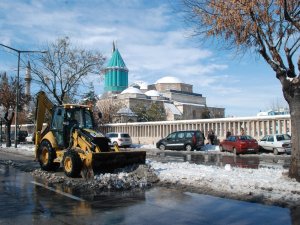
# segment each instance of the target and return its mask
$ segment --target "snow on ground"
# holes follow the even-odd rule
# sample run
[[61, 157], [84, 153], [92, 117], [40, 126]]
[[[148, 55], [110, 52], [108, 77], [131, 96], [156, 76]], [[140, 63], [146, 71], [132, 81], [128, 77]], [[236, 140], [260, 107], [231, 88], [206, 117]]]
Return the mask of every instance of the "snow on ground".
[[24, 155], [33, 156], [34, 154], [34, 146], [30, 144], [28, 145], [18, 144], [16, 149], [14, 146], [14, 142], [11, 147], [7, 148], [5, 144], [6, 143], [2, 143], [2, 146], [0, 143], [0, 152], [3, 148], [6, 151], [19, 153], [20, 154]]
[[211, 166], [191, 164], [187, 162], [177, 163], [162, 163], [153, 161], [149, 161], [149, 163], [156, 172], [160, 180], [164, 182], [182, 185], [185, 186], [190, 186], [206, 190], [210, 189], [220, 193], [227, 193], [231, 195], [240, 195], [263, 199], [267, 202], [274, 202], [282, 204], [289, 204], [293, 205], [300, 201], [300, 183], [293, 179], [287, 178], [287, 170], [282, 169], [268, 168], [253, 169], [232, 167], [228, 164], [223, 168], [215, 166]]
[[[287, 176], [288, 170], [281, 168], [265, 168], [253, 169], [232, 167], [228, 164], [224, 167], [211, 166], [205, 165], [192, 164], [188, 162], [175, 162], [163, 163], [151, 160], [147, 160], [147, 162], [154, 170], [161, 182], [193, 187], [203, 190], [211, 190], [214, 192], [226, 193], [231, 196], [240, 195], [263, 199], [264, 202], [268, 202], [280, 204], [295, 205], [300, 202], [300, 183], [295, 180], [290, 178]], [[7, 148], [2, 144], [2, 149], [6, 151], [16, 151], [20, 154], [31, 155], [35, 154], [33, 145], [18, 145], [17, 149], [13, 147]], [[204, 150], [213, 150], [218, 151], [218, 147], [206, 145]], [[156, 147], [152, 145], [146, 145], [144, 146], [137, 146], [144, 149], [152, 149]]]
[[132, 144], [132, 147], [135, 148], [150, 149], [155, 149], [156, 148], [155, 145], [151, 144], [144, 145], [138, 144]]

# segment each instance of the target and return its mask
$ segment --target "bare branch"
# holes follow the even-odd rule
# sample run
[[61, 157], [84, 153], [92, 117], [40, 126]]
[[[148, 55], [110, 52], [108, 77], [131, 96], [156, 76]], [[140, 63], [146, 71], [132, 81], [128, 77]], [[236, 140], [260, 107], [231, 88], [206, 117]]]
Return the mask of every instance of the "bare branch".
[[[287, 0], [284, 0], [284, 13], [285, 19], [291, 23], [294, 27], [298, 29], [298, 33], [300, 30], [300, 24], [298, 19], [298, 21], [294, 19], [295, 18], [291, 16], [289, 12], [288, 7]], [[296, 15], [299, 15], [300, 11], [299, 13], [299, 0], [298, 3], [295, 4], [297, 4], [294, 10], [297, 10], [298, 8], [298, 12], [296, 12]]]
[[62, 104], [68, 96], [68, 101], [74, 101], [75, 93], [79, 92], [78, 87], [78, 83], [84, 83], [86, 77], [93, 73], [101, 74], [101, 70], [105, 59], [100, 52], [94, 52], [76, 48], [72, 46], [68, 37], [56, 40], [54, 43], [48, 44], [47, 48], [48, 50], [46, 54], [40, 55], [36, 62], [32, 61], [32, 72], [34, 75], [34, 79], [40, 83], [42, 88], [47, 90], [59, 104]]

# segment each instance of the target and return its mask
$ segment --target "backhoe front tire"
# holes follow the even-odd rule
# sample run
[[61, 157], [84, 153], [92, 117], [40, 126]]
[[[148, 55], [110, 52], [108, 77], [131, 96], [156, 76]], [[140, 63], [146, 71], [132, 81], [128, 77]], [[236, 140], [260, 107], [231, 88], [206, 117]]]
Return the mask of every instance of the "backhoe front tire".
[[48, 171], [53, 171], [57, 170], [60, 166], [60, 164], [59, 163], [55, 163], [54, 160], [56, 157], [56, 153], [54, 149], [52, 147], [49, 141], [45, 140], [43, 140], [38, 150], [38, 160], [42, 169]]
[[63, 158], [63, 166], [65, 174], [69, 177], [79, 177], [82, 167], [83, 164], [79, 155], [76, 151], [72, 150], [69, 150], [65, 152]]

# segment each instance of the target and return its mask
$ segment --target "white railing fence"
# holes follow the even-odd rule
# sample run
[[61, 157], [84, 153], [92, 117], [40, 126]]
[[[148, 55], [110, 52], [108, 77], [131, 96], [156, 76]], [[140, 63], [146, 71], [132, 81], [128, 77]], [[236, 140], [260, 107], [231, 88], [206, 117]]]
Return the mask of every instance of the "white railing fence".
[[208, 131], [213, 129], [219, 140], [225, 139], [228, 129], [233, 134], [240, 134], [243, 127], [245, 134], [250, 135], [256, 139], [259, 139], [266, 134], [287, 133], [291, 133], [291, 123], [289, 114], [283, 116], [272, 116], [250, 117], [223, 118], [213, 119], [184, 120], [174, 121], [161, 121], [153, 122], [133, 123], [129, 123], [107, 124], [101, 127], [102, 132], [106, 133], [109, 132], [124, 132], [129, 133], [132, 138], [134, 143], [145, 144], [155, 144], [160, 139], [166, 136], [173, 131], [184, 130], [192, 130], [196, 129], [204, 132], [205, 137], [207, 137]]
[[[143, 122], [129, 123], [121, 123], [107, 124], [100, 126], [100, 130], [104, 133], [111, 132], [125, 132], [130, 134], [134, 143], [141, 144], [155, 144], [160, 139], [167, 136], [170, 132], [181, 130], [201, 130], [207, 138], [208, 131], [213, 129], [219, 140], [223, 140], [226, 136], [226, 132], [229, 130], [233, 134], [240, 134], [243, 127], [245, 134], [250, 135], [256, 139], [259, 139], [267, 134], [286, 133], [291, 133], [291, 123], [289, 114], [283, 116], [272, 116], [250, 117], [223, 118], [211, 119], [184, 120], [172, 121]], [[29, 134], [34, 132], [34, 124], [23, 124], [19, 126], [21, 130], [27, 130]], [[14, 130], [14, 124], [10, 129]], [[5, 129], [3, 125], [2, 129], [3, 133]]]

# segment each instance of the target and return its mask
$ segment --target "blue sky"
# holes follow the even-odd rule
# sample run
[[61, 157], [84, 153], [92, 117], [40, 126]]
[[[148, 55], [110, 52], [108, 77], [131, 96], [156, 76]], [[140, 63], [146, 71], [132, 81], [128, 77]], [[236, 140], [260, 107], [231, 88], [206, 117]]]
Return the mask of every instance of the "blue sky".
[[[0, 0], [0, 43], [7, 45], [20, 50], [37, 50], [47, 43], [53, 42], [58, 38], [66, 36], [70, 37], [73, 44], [88, 49], [95, 49], [102, 52], [109, 59], [110, 59], [113, 40], [117, 41], [117, 46], [129, 70], [129, 83], [141, 80], [153, 85], [159, 78], [166, 76], [174, 76], [186, 83], [193, 84], [194, 92], [203, 94], [207, 101], [208, 106], [224, 107], [226, 116], [254, 116], [261, 110], [266, 110], [274, 105], [287, 106], [282, 96], [281, 86], [274, 73], [260, 56], [254, 55], [237, 56], [234, 51], [221, 51], [210, 42], [202, 45], [199, 40], [190, 37], [190, 27], [184, 24], [182, 16], [179, 12], [174, 11], [174, 1], [152, 0], [112, 0], [108, 1], [102, 0], [54, 0], [50, 1], [46, 0]], [[17, 59], [15, 53], [0, 47], [0, 71], [6, 71], [10, 74], [16, 73]], [[97, 94], [101, 94], [103, 90], [103, 80], [95, 76], [88, 78], [94, 83]], [[29, 56], [23, 53], [22, 59], [26, 61]], [[26, 74], [23, 70], [19, 73], [21, 78]]]

